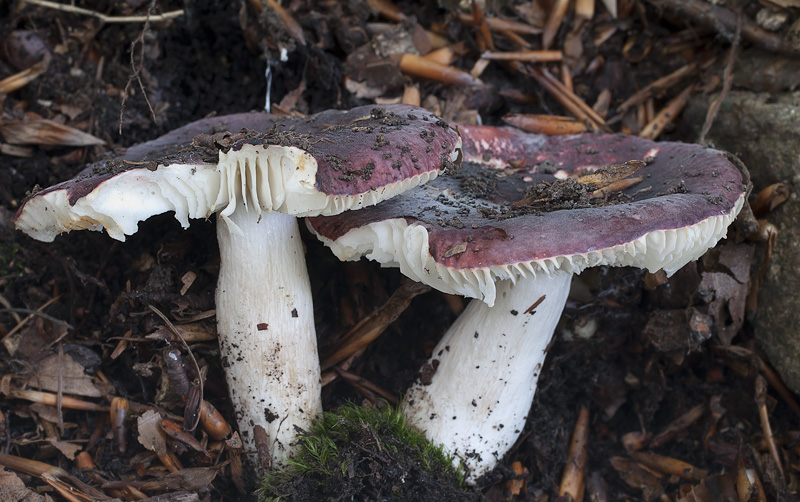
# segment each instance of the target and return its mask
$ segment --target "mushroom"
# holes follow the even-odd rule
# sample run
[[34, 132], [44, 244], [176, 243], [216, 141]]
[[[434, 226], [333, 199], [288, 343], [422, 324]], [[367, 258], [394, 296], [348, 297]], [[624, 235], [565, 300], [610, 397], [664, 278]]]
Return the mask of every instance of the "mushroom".
[[[191, 218], [205, 218], [218, 211], [217, 231], [221, 262], [216, 297], [216, 309], [221, 356], [237, 420], [246, 449], [253, 451], [253, 427], [259, 425], [268, 432], [274, 466], [284, 465], [291, 452], [296, 427], [306, 428], [321, 409], [321, 387], [311, 294], [296, 217], [336, 213], [372, 205], [435, 177], [459, 158], [460, 135], [437, 116], [417, 107], [397, 105], [381, 107], [360, 107], [346, 112], [329, 111], [307, 118], [245, 114], [201, 120], [158, 139], [129, 149], [123, 157], [91, 165], [79, 177], [33, 194], [18, 211], [16, 228], [41, 241], [52, 241], [57, 234], [76, 229], [104, 230], [118, 241], [136, 232], [140, 221], [170, 210], [185, 229]], [[216, 132], [241, 129], [238, 133]]]
[[745, 201], [743, 175], [721, 152], [689, 144], [654, 142], [635, 137], [587, 134], [564, 137], [535, 135], [504, 128], [461, 126], [464, 162], [456, 175], [443, 177], [375, 207], [347, 215], [308, 218], [309, 227], [342, 260], [355, 260], [362, 256], [399, 269], [404, 275], [443, 291], [475, 298], [444, 335], [402, 403], [408, 418], [432, 440], [443, 445], [465, 465], [470, 483], [490, 470], [515, 442], [527, 418], [547, 348], [566, 301], [572, 276], [591, 266], [636, 266], [671, 274], [721, 240]]

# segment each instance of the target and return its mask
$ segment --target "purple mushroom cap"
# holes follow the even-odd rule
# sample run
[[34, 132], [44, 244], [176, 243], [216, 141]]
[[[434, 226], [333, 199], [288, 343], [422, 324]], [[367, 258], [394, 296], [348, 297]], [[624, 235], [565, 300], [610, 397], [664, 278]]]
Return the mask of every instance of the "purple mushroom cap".
[[594, 265], [634, 266], [671, 273], [696, 258], [721, 239], [745, 202], [745, 176], [723, 153], [696, 145], [654, 142], [634, 137], [590, 134], [554, 137], [530, 134], [506, 128], [459, 126], [463, 144], [463, 163], [459, 171], [376, 206], [345, 215], [308, 218], [308, 226], [342, 260], [365, 256], [388, 266], [397, 266], [404, 275], [440, 290], [475, 297], [438, 342], [417, 381], [407, 391], [402, 405], [408, 421], [435, 443], [443, 445], [464, 468], [468, 484], [489, 471], [517, 441], [527, 419], [544, 358], [569, 294], [572, 275]]
[[[294, 154], [300, 164], [296, 174], [290, 172], [271, 177], [264, 172], [270, 168], [264, 160], [261, 165], [235, 167], [232, 176], [241, 175], [240, 171], [252, 168], [257, 193], [278, 193], [290, 201], [294, 190], [299, 190], [303, 200], [280, 208], [262, 198], [258, 200], [264, 210], [275, 210], [297, 215], [330, 214], [375, 203], [428, 180], [456, 161], [460, 140], [458, 132], [441, 119], [421, 108], [402, 105], [362, 107], [347, 111], [326, 111], [307, 118], [250, 113], [208, 118], [184, 126], [156, 139], [130, 148], [121, 156], [92, 164], [73, 179], [36, 192], [23, 203], [17, 214], [17, 228], [40, 240], [51, 241], [58, 233], [83, 228], [106, 229], [112, 237], [122, 240], [136, 230], [139, 222], [153, 215], [172, 210], [183, 226], [188, 226], [188, 218], [204, 218], [230, 203], [242, 188], [226, 186], [217, 169], [222, 159], [237, 155], [249, 148], [254, 159], [272, 147], [283, 147]], [[139, 206], [130, 216], [122, 216], [123, 206]], [[122, 192], [127, 194], [125, 204], [115, 198]]]
[[460, 158], [460, 134], [435, 115], [416, 107], [396, 105], [362, 107], [347, 111], [328, 111], [306, 118], [249, 114], [215, 117], [190, 124], [163, 137], [129, 149], [122, 157], [94, 164], [75, 179], [35, 193], [21, 206], [16, 219], [17, 228], [37, 239], [51, 242], [59, 233], [77, 229], [104, 230], [119, 241], [138, 230], [138, 222], [170, 210], [185, 228], [191, 219], [218, 214], [217, 235], [220, 251], [220, 268], [216, 296], [216, 314], [221, 356], [246, 454], [254, 457], [254, 427], [263, 427], [271, 440], [272, 467], [284, 466], [297, 443], [294, 439], [296, 428], [307, 429], [321, 409], [321, 387], [312, 298], [296, 216], [330, 214], [372, 205], [434, 178], [442, 170], [453, 168]]
[[[597, 264], [642, 266], [654, 271], [662, 267], [670, 274], [698, 256], [724, 235], [724, 230], [743, 205], [745, 189], [742, 173], [720, 152], [697, 145], [678, 143], [658, 143], [636, 137], [609, 135], [542, 136], [524, 133], [512, 129], [462, 125], [464, 163], [456, 175], [440, 177], [427, 186], [370, 209], [346, 215], [311, 218], [308, 225], [342, 258], [351, 259], [371, 253], [390, 264], [399, 264], [404, 273], [446, 291], [491, 300], [490, 274], [496, 279], [559, 270], [575, 272]], [[631, 161], [644, 161], [645, 165], [634, 174], [642, 181], [591, 203], [564, 201], [559, 205], [519, 205], [530, 186]], [[428, 235], [425, 250], [407, 243], [405, 249], [413, 248], [406, 258], [392, 256], [383, 246], [389, 244], [380, 232], [352, 232], [380, 222], [404, 220], [403, 231], [409, 226], [423, 227]], [[356, 235], [379, 237], [368, 243], [357, 241]], [[699, 231], [704, 226], [710, 233]]]

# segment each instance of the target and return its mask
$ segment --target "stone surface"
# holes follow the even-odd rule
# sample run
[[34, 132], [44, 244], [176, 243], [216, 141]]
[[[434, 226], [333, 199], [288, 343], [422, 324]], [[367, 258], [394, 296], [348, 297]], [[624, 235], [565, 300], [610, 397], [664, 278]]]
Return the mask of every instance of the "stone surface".
[[[800, 392], [800, 302], [800, 199], [800, 92], [776, 94], [741, 92], [731, 92], [724, 101], [708, 138], [715, 146], [738, 154], [750, 171], [755, 193], [774, 182], [785, 181], [792, 184], [790, 199], [766, 217], [779, 231], [777, 243], [758, 295], [758, 309], [753, 320], [757, 340], [788, 385], [796, 392]], [[711, 97], [700, 96], [692, 100], [686, 111], [686, 118], [698, 132], [703, 123]], [[760, 265], [755, 263], [753, 272], [757, 273]]]

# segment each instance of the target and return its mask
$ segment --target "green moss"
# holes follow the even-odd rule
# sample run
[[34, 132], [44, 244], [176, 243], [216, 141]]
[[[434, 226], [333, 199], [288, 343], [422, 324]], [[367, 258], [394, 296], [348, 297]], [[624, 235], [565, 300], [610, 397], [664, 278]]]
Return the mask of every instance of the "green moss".
[[444, 491], [452, 496], [446, 500], [469, 499], [467, 492], [461, 492], [464, 477], [460, 470], [453, 467], [453, 458], [444, 452], [442, 447], [434, 445], [420, 432], [409, 424], [400, 409], [389, 407], [384, 408], [362, 407], [349, 404], [341, 407], [335, 412], [324, 412], [307, 433], [298, 438], [300, 448], [285, 471], [270, 473], [262, 479], [258, 494], [261, 501], [310, 500], [326, 500], [330, 498], [361, 499], [360, 494], [369, 493], [371, 498], [385, 498], [393, 500], [417, 500], [420, 493], [440, 493]]

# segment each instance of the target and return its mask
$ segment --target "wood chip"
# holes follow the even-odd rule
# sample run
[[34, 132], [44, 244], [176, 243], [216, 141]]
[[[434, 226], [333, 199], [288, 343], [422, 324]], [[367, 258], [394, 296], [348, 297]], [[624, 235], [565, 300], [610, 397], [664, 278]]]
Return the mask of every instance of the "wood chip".
[[589, 426], [589, 412], [587, 408], [582, 407], [575, 425], [568, 453], [566, 466], [565, 466], [559, 490], [559, 496], [566, 496], [575, 501], [583, 500], [585, 485], [587, 454], [586, 446], [588, 442]]
[[639, 136], [646, 139], [654, 140], [664, 131], [665, 127], [673, 121], [681, 112], [688, 102], [690, 96], [694, 89], [694, 84], [691, 84], [682, 91], [679, 95], [672, 99], [640, 133]]
[[552, 44], [565, 15], [570, 2], [567, 0], [556, 0], [550, 12], [546, 22], [542, 36], [542, 48], [548, 49]]
[[578, 119], [582, 121], [589, 121], [594, 128], [607, 132], [611, 132], [604, 119], [580, 98], [564, 86], [565, 85], [546, 70], [536, 67], [531, 67], [528, 71], [548, 92], [572, 114]]
[[696, 73], [699, 67], [697, 63], [693, 62], [682, 67], [667, 75], [652, 82], [642, 89], [634, 94], [616, 108], [621, 114], [629, 108], [645, 101], [649, 98], [654, 96], [658, 96], [666, 90], [671, 88], [686, 77]]
[[503, 120], [509, 124], [529, 132], [540, 134], [553, 135], [562, 135], [577, 134], [592, 129], [584, 123], [572, 117], [526, 114], [511, 114], [503, 116]]
[[47, 71], [52, 58], [51, 53], [45, 53], [41, 61], [18, 73], [10, 76], [0, 81], [0, 94], [7, 94], [23, 87], [36, 79]]
[[635, 460], [641, 464], [663, 473], [677, 476], [684, 479], [690, 479], [699, 481], [704, 479], [709, 475], [708, 471], [694, 467], [690, 464], [677, 459], [651, 453], [634, 451], [630, 453]]
[[703, 403], [692, 408], [668, 425], [666, 429], [654, 437], [650, 442], [649, 447], [656, 448], [664, 444], [686, 429], [703, 416], [706, 407]]
[[561, 61], [563, 57], [562, 51], [558, 50], [528, 50], [526, 51], [487, 51], [482, 54], [480, 58], [485, 59], [499, 61], [505, 61], [540, 62], [548, 62]]
[[475, 78], [468, 73], [451, 66], [447, 66], [428, 60], [423, 57], [413, 54], [406, 53], [401, 55], [397, 64], [401, 71], [410, 75], [416, 76], [438, 81], [446, 84], [468, 86], [475, 86], [483, 84], [480, 80]]
[[468, 243], [466, 242], [462, 242], [447, 250], [444, 254], [444, 258], [448, 258], [456, 255], [464, 253], [467, 249]]
[[0, 121], [0, 133], [7, 143], [18, 145], [27, 145], [34, 144], [38, 145], [81, 146], [103, 145], [104, 141], [92, 135], [75, 128], [61, 124], [48, 119], [25, 119], [27, 120]]

